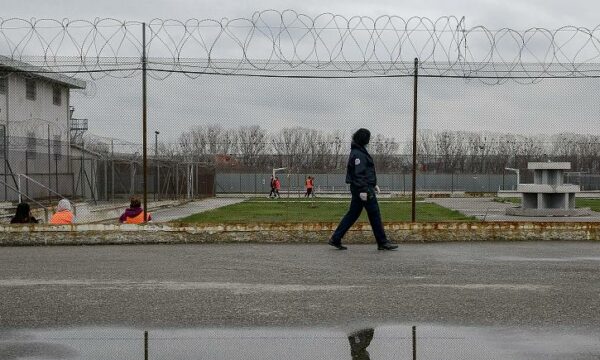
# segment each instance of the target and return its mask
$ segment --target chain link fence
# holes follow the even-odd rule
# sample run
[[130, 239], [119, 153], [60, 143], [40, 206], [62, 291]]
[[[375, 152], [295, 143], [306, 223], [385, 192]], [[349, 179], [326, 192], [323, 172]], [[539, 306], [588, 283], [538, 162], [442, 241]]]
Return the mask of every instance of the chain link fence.
[[[485, 193], [491, 200], [498, 191], [516, 190], [519, 169], [521, 184], [534, 181], [526, 167], [529, 162], [569, 162], [570, 168], [563, 178], [593, 196], [600, 187], [600, 130], [597, 119], [598, 30], [578, 27], [491, 30], [481, 26], [468, 27], [464, 18], [339, 17], [328, 13], [312, 17], [292, 11], [262, 11], [246, 19], [187, 20], [156, 19], [148, 23], [100, 19], [93, 21], [0, 19], [0, 123], [2, 155], [0, 198], [13, 203], [24, 197], [37, 206], [46, 206], [63, 197], [92, 206], [127, 207], [127, 197], [138, 195], [147, 209], [151, 202], [178, 201], [243, 194], [262, 197], [270, 192], [270, 176], [281, 176], [280, 194], [302, 197], [307, 176], [314, 176], [316, 195], [348, 196], [344, 175], [352, 131], [365, 126], [374, 134], [369, 148], [377, 168], [382, 196], [440, 193]], [[101, 220], [81, 214], [80, 222]], [[194, 213], [181, 209], [181, 219]], [[292, 214], [294, 204], [285, 210]]]

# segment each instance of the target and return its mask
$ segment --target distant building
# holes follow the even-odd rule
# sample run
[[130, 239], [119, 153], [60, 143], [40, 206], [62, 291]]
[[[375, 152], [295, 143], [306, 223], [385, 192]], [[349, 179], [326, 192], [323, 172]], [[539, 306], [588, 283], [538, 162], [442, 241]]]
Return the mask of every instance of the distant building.
[[239, 166], [239, 161], [234, 156], [227, 154], [216, 154], [214, 157], [215, 163], [215, 167], [220, 168], [234, 168]]
[[[77, 173], [83, 173], [79, 168], [83, 162], [86, 168], [86, 160], [77, 162], [72, 160], [71, 133], [72, 126], [71, 121], [70, 92], [73, 89], [86, 89], [85, 81], [53, 72], [38, 66], [0, 56], [0, 157], [3, 163], [0, 167], [0, 180], [5, 183], [0, 185], [0, 199], [14, 200], [18, 194], [9, 188], [18, 186], [16, 174], [25, 174], [53, 190], [66, 196], [76, 194]], [[21, 184], [22, 191], [33, 197], [41, 197], [48, 196], [48, 190], [30, 181], [25, 181], [25, 185]]]

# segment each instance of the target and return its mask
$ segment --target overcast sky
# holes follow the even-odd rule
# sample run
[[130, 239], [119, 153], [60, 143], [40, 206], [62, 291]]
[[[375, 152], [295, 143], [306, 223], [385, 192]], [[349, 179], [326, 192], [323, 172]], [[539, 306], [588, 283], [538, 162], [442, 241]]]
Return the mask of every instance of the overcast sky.
[[[259, 125], [273, 131], [292, 126], [301, 126], [327, 130], [367, 127], [376, 132], [404, 140], [410, 136], [412, 116], [412, 79], [323, 80], [260, 79], [241, 77], [205, 76], [194, 80], [176, 76], [163, 81], [150, 80], [149, 116], [150, 130], [160, 129], [162, 139], [174, 140], [183, 131], [191, 126], [218, 123], [228, 128], [242, 125]], [[600, 3], [592, 1], [555, 1], [465, 0], [408, 1], [388, 0], [355, 1], [349, 0], [318, 1], [258, 0], [254, 1], [192, 0], [151, 0], [139, 1], [39, 0], [15, 1], [5, 0], [2, 17], [91, 19], [109, 17], [125, 20], [149, 21], [154, 18], [188, 19], [249, 17], [256, 11], [271, 9], [281, 10], [290, 9], [312, 16], [327, 12], [348, 16], [360, 15], [374, 17], [381, 15], [437, 17], [451, 15], [465, 18], [467, 27], [482, 25], [492, 29], [507, 27], [519, 29], [534, 27], [557, 28], [566, 24], [594, 28], [599, 24]], [[563, 131], [600, 134], [599, 80], [547, 80], [535, 85], [522, 85], [512, 82], [497, 86], [484, 85], [477, 81], [442, 79], [421, 79], [419, 91], [419, 123], [422, 128], [523, 133], [552, 133]], [[140, 117], [140, 77], [130, 79], [99, 80], [92, 85], [87, 95], [73, 94], [73, 105], [77, 108], [75, 116], [89, 118], [91, 131], [97, 134], [139, 142], [141, 134]]]

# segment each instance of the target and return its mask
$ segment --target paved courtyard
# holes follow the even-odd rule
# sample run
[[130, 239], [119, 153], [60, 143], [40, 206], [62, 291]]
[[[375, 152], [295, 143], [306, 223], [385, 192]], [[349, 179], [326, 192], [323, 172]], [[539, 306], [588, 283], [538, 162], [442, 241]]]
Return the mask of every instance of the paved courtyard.
[[473, 216], [480, 220], [489, 221], [503, 221], [526, 222], [600, 222], [600, 213], [597, 212], [590, 216], [564, 217], [537, 217], [515, 216], [506, 215], [506, 208], [518, 206], [511, 203], [504, 203], [493, 201], [492, 198], [473, 198], [466, 197], [462, 198], [436, 198], [426, 199], [426, 201], [435, 203], [441, 206], [458, 211], [468, 216]]
[[393, 252], [378, 252], [374, 245], [352, 245], [348, 251], [338, 251], [326, 245], [269, 245], [265, 244], [32, 247], [0, 247], [0, 359], [40, 358], [97, 360], [143, 358], [143, 330], [149, 330], [150, 359], [351, 359], [348, 334], [359, 329], [374, 328], [374, 339], [367, 351], [373, 356], [360, 359], [412, 359], [411, 325], [417, 325], [418, 359], [478, 360], [483, 359], [598, 359], [600, 330], [600, 244], [589, 242], [517, 242], [513, 243], [456, 243], [408, 244]]
[[269, 245], [265, 244], [33, 247], [0, 248], [0, 325], [7, 328], [103, 325], [144, 326], [324, 326], [360, 323], [430, 323], [460, 325], [542, 326], [572, 326], [598, 328], [600, 323], [600, 244], [589, 242], [461, 243], [405, 244], [396, 252], [377, 252], [375, 245], [354, 245], [347, 251], [338, 251], [326, 245]]

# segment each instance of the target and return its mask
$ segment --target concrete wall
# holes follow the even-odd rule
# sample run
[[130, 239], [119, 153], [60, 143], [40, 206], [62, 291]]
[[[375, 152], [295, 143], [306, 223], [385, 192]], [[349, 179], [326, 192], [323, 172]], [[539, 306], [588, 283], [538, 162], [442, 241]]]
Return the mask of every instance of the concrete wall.
[[[0, 246], [62, 245], [140, 244], [213, 243], [311, 243], [325, 245], [327, 239], [336, 227], [338, 223], [322, 223], [320, 224], [261, 224], [249, 225], [245, 224], [184, 226], [170, 225], [66, 225], [62, 226], [40, 225], [0, 225]], [[444, 222], [442, 223], [394, 223], [385, 225], [386, 231], [392, 240], [399, 243], [412, 242], [485, 241], [563, 240], [584, 241], [600, 241], [600, 223], [518, 223], [512, 222], [484, 223]], [[357, 224], [347, 234], [344, 240], [344, 244], [375, 244], [369, 224]]]

